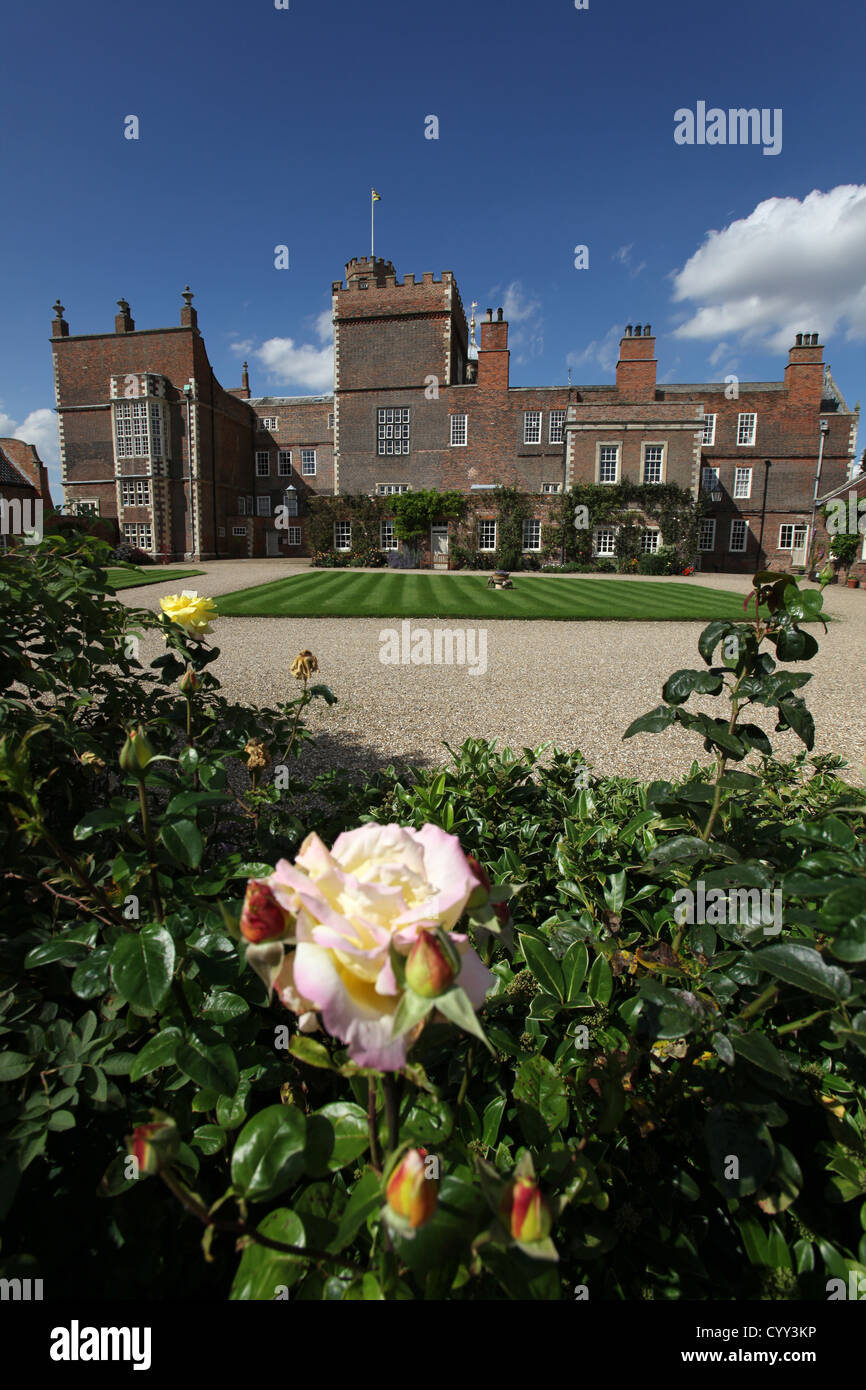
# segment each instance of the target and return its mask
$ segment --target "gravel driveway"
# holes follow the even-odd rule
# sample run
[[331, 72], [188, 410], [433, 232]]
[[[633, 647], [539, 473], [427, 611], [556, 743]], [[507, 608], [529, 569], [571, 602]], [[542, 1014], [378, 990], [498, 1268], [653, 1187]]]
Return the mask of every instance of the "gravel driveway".
[[[385, 664], [380, 659], [383, 632], [391, 626], [400, 650], [404, 630], [399, 619], [224, 618], [219, 618], [211, 640], [222, 649], [214, 668], [228, 697], [266, 705], [293, 696], [299, 688], [287, 670], [296, 653], [308, 647], [318, 657], [321, 680], [331, 685], [340, 702], [332, 708], [316, 701], [307, 718], [320, 743], [309, 761], [318, 769], [332, 764], [367, 771], [391, 762], [436, 764], [448, 757], [442, 741], [458, 746], [469, 736], [490, 738], [518, 749], [551, 740], [563, 748], [580, 748], [598, 775], [625, 774], [643, 778], [672, 776], [687, 771], [693, 759], [707, 760], [700, 737], [676, 728], [622, 742], [622, 732], [635, 717], [660, 703], [663, 680], [676, 668], [703, 666], [696, 647], [704, 622], [489, 621], [474, 629], [474, 664], [446, 664], [447, 638], [438, 664]], [[816, 723], [816, 753], [839, 753], [849, 761], [848, 779], [862, 785], [866, 768], [866, 726], [862, 710], [866, 648], [866, 592], [835, 585], [825, 590], [825, 610], [836, 619], [825, 635], [817, 628], [820, 653], [801, 668], [815, 673], [803, 692]], [[158, 610], [161, 595], [187, 587], [210, 597], [308, 569], [307, 561], [271, 560], [204, 562], [204, 574], [182, 581], [122, 591], [118, 597], [128, 605]], [[792, 733], [774, 734], [774, 715], [758, 706], [748, 716], [770, 734], [777, 756], [790, 756], [802, 746]], [[434, 659], [436, 631], [473, 632], [467, 621], [419, 619], [408, 625], [407, 656], [417, 629], [427, 629]], [[747, 576], [695, 575], [684, 581], [746, 594], [751, 586]], [[159, 638], [148, 636], [141, 649], [145, 661], [163, 648]], [[712, 697], [690, 703], [690, 707], [717, 713]], [[533, 582], [532, 575], [519, 575], [518, 582]], [[486, 671], [480, 658], [486, 644]]]

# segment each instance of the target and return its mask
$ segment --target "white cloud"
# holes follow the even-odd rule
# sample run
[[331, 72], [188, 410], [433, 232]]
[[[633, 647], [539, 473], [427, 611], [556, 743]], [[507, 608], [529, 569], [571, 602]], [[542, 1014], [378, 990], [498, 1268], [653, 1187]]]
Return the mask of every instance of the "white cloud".
[[635, 266], [632, 261], [631, 253], [634, 248], [634, 244], [632, 243], [619, 248], [612, 254], [611, 259], [620, 263], [629, 270], [629, 278], [634, 278], [642, 272], [646, 267], [646, 260]]
[[333, 324], [332, 309], [328, 308], [318, 315], [315, 321], [315, 330], [320, 340], [324, 343], [328, 343], [332, 342], [334, 329]]
[[708, 231], [704, 244], [673, 277], [675, 301], [696, 304], [691, 316], [675, 330], [677, 337], [695, 339], [737, 338], [779, 352], [790, 346], [797, 331], [819, 331], [824, 337], [841, 328], [849, 340], [866, 336], [866, 185], [841, 185], [825, 193], [816, 189], [801, 201], [795, 198], [771, 198], [759, 204], [752, 213], [719, 231]]
[[607, 372], [614, 372], [619, 356], [619, 346], [624, 326], [615, 324], [608, 331], [602, 340], [594, 340], [581, 352], [568, 353], [567, 364], [573, 367], [582, 367], [590, 363], [599, 365]]
[[254, 339], [245, 339], [230, 344], [230, 351], [240, 356], [246, 357], [254, 346]]
[[509, 346], [518, 364], [543, 353], [544, 347], [543, 320], [540, 301], [526, 294], [521, 281], [515, 280], [504, 287], [497, 285], [489, 292], [489, 301], [494, 301], [501, 292], [502, 297], [503, 319], [509, 323]]
[[41, 408], [29, 413], [19, 426], [11, 416], [0, 410], [0, 437], [17, 439], [35, 446], [41, 460], [47, 467], [52, 495], [55, 501], [62, 498], [62, 485], [60, 473], [60, 454], [57, 416], [51, 408]]
[[268, 340], [251, 355], [262, 364], [271, 383], [283, 386], [300, 386], [316, 393], [323, 393], [333, 388], [334, 372], [334, 355], [332, 346], [315, 347], [308, 344], [296, 344], [293, 339], [276, 337]]

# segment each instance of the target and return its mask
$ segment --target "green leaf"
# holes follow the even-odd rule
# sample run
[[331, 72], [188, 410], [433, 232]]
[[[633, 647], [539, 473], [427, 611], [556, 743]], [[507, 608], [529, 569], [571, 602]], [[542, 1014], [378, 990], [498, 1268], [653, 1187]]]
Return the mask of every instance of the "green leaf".
[[103, 808], [88, 812], [78, 823], [73, 830], [73, 838], [80, 843], [94, 834], [103, 831], [117, 829], [126, 825], [129, 818], [127, 814], [117, 809]]
[[368, 1216], [381, 1207], [383, 1198], [382, 1188], [380, 1180], [374, 1172], [368, 1169], [358, 1181], [352, 1191], [346, 1207], [343, 1213], [337, 1233], [329, 1248], [334, 1253], [341, 1251], [353, 1238]]
[[163, 845], [171, 857], [178, 863], [188, 868], [195, 869], [200, 863], [205, 849], [202, 837], [195, 823], [186, 819], [169, 822], [162, 827], [160, 836]]
[[94, 950], [73, 971], [70, 981], [71, 989], [76, 996], [82, 999], [93, 999], [105, 994], [109, 990], [111, 947], [101, 946]]
[[668, 705], [661, 705], [632, 722], [623, 735], [623, 739], [629, 738], [640, 732], [655, 733], [662, 731], [676, 721], [677, 715], [676, 709]]
[[794, 695], [778, 704], [777, 709], [779, 716], [779, 720], [776, 726], [776, 730], [792, 729], [810, 751], [814, 745], [814, 721], [803, 700]]
[[80, 961], [88, 957], [90, 953], [87, 946], [78, 941], [66, 939], [62, 937], [41, 944], [30, 950], [25, 958], [25, 968], [29, 970], [59, 961]]
[[150, 1011], [159, 1010], [168, 994], [175, 966], [175, 947], [172, 937], [165, 928], [155, 924], [150, 924], [133, 933], [123, 936], [115, 943], [111, 956], [111, 972], [117, 989], [129, 1003]]
[[488, 1104], [483, 1113], [482, 1120], [482, 1141], [487, 1147], [491, 1147], [496, 1143], [502, 1119], [507, 1103], [507, 1096], [497, 1096]]
[[222, 1095], [233, 1096], [238, 1089], [239, 1073], [237, 1061], [229, 1045], [219, 1040], [216, 1034], [204, 1033], [201, 1029], [187, 1035], [177, 1043], [174, 1060], [179, 1069], [200, 1087], [212, 1087]]
[[730, 1041], [736, 1054], [752, 1064], [776, 1076], [783, 1081], [791, 1081], [791, 1069], [783, 1054], [778, 1050], [762, 1032], [753, 1031], [742, 1034], [731, 1033]]
[[142, 1077], [174, 1062], [178, 1043], [182, 1036], [179, 1027], [167, 1026], [151, 1038], [136, 1056], [129, 1073], [131, 1082], [137, 1081]]
[[671, 839], [663, 841], [649, 855], [649, 861], [658, 866], [673, 864], [693, 864], [713, 856], [714, 851], [704, 840], [696, 836], [678, 835]]
[[[569, 1107], [564, 1083], [552, 1063], [539, 1054], [526, 1059], [519, 1067], [513, 1090], [513, 1095], [521, 1113], [521, 1123], [524, 1127], [525, 1112], [522, 1107], [527, 1107], [543, 1120], [546, 1130], [552, 1132], [567, 1121]], [[529, 1116], [531, 1129], [533, 1118]]]
[[520, 947], [528, 967], [545, 991], [561, 1000], [565, 998], [563, 975], [561, 968], [549, 950], [539, 941], [523, 934], [519, 935]]
[[819, 953], [811, 947], [798, 942], [789, 941], [765, 947], [753, 953], [751, 960], [758, 968], [785, 982], [796, 986], [805, 991], [840, 1002], [849, 996], [851, 989], [851, 980], [842, 968], [826, 964]]
[[204, 1154], [208, 1156], [213, 1154], [225, 1147], [227, 1136], [225, 1131], [220, 1126], [213, 1124], [205, 1124], [195, 1129], [192, 1136], [192, 1143]]
[[296, 1182], [304, 1174], [304, 1153], [307, 1125], [303, 1112], [293, 1106], [274, 1105], [266, 1108], [251, 1119], [240, 1132], [232, 1156], [231, 1172], [233, 1185], [240, 1195], [250, 1200], [263, 1201], [278, 1195]]
[[463, 1030], [479, 1038], [492, 1054], [494, 1050], [487, 1038], [468, 996], [462, 988], [455, 986], [432, 1001], [443, 1015]]
[[597, 1003], [606, 1005], [611, 998], [613, 986], [612, 976], [609, 964], [603, 955], [597, 955], [589, 972], [587, 983], [587, 992], [592, 1000]]
[[789, 585], [785, 591], [785, 608], [792, 618], [797, 622], [817, 620], [820, 616], [823, 604], [823, 593], [819, 590], [800, 590], [794, 585]]
[[0, 1082], [14, 1080], [26, 1074], [32, 1067], [36, 1059], [20, 1052], [10, 1051], [2, 1051], [0, 1055]]
[[[279, 1252], [251, 1242], [244, 1250], [229, 1295], [230, 1301], [275, 1301], [280, 1291], [294, 1287], [309, 1265], [302, 1257]], [[306, 1245], [305, 1231], [300, 1216], [286, 1208], [279, 1208], [266, 1216], [257, 1228], [259, 1234], [287, 1245], [302, 1247]]]
[[439, 1006], [440, 1000], [429, 999], [416, 994], [411, 989], [406, 989], [401, 996], [393, 1018], [392, 1031], [392, 1036], [395, 1040], [413, 1028], [431, 1012], [433, 1008]]
[[214, 990], [204, 1001], [202, 1007], [202, 1015], [209, 1023], [223, 1024], [249, 1013], [249, 1005], [245, 999], [234, 993], [224, 990]]
[[334, 1069], [334, 1064], [325, 1046], [321, 1043], [303, 1034], [293, 1034], [289, 1040], [289, 1052], [299, 1060], [311, 1066], [324, 1069]]
[[568, 948], [561, 962], [561, 966], [564, 984], [564, 997], [566, 1002], [572, 1002], [577, 999], [582, 989], [586, 976], [589, 964], [589, 956], [585, 942], [575, 941]]
[[363, 1108], [352, 1102], [334, 1102], [321, 1108], [316, 1114], [328, 1120], [334, 1131], [334, 1147], [327, 1164], [331, 1171], [336, 1171], [359, 1158], [369, 1146], [368, 1124], [367, 1115]]
[[737, 625], [727, 620], [716, 620], [709, 624], [701, 633], [698, 642], [699, 653], [708, 665], [712, 665], [713, 655], [716, 648], [726, 635], [737, 632]]
[[662, 690], [663, 699], [670, 704], [677, 705], [684, 703], [693, 692], [717, 695], [724, 687], [723, 677], [708, 671], [683, 669], [676, 671], [669, 677]]

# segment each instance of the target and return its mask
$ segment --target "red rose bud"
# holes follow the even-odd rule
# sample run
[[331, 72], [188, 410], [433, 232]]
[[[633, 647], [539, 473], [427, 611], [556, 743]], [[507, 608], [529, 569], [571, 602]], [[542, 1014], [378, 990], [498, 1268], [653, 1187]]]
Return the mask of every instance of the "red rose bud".
[[131, 1137], [127, 1142], [129, 1151], [136, 1161], [139, 1176], [154, 1174], [176, 1157], [179, 1150], [179, 1135], [174, 1121], [169, 1119], [142, 1124], [136, 1126]]
[[477, 880], [479, 885], [472, 893], [467, 904], [467, 910], [472, 910], [486, 906], [489, 900], [491, 885], [488, 875], [477, 859], [471, 856], [466, 856], [471, 872]]
[[546, 1238], [550, 1232], [552, 1221], [550, 1209], [535, 1182], [527, 1178], [518, 1178], [512, 1182], [506, 1190], [500, 1208], [500, 1215], [514, 1239], [523, 1243], [532, 1243]]
[[126, 741], [121, 751], [119, 759], [121, 770], [135, 777], [141, 777], [149, 762], [155, 755], [155, 751], [147, 739], [143, 728], [140, 724], [138, 727], [129, 731]]
[[437, 1179], [425, 1176], [427, 1151], [422, 1148], [409, 1150], [388, 1181], [386, 1192], [387, 1203], [393, 1213], [407, 1221], [414, 1230], [425, 1224], [432, 1216], [437, 1204], [439, 1183]]
[[181, 678], [179, 682], [179, 687], [181, 694], [188, 698], [195, 694], [199, 687], [199, 683], [198, 676], [190, 666]]
[[507, 927], [512, 919], [508, 902], [503, 901], [497, 903], [491, 904], [493, 911], [503, 929]]
[[261, 881], [253, 879], [248, 881], [240, 922], [241, 933], [250, 941], [257, 944], [263, 941], [275, 940], [285, 935], [288, 915], [279, 904], [269, 886]]
[[451, 985], [459, 973], [461, 966], [459, 953], [446, 932], [439, 927], [432, 929], [423, 929], [419, 931], [408, 958], [405, 971], [405, 983], [417, 994], [425, 998], [435, 998], [443, 994]]

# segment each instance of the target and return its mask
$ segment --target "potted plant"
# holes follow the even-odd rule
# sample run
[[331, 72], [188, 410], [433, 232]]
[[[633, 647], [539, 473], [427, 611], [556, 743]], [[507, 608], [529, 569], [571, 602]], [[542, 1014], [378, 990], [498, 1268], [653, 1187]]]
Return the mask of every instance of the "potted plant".
[[846, 532], [834, 536], [830, 545], [830, 552], [836, 564], [843, 567], [846, 573], [848, 587], [854, 588], [859, 586], [859, 580], [851, 574], [851, 566], [857, 557], [861, 542], [861, 535], [857, 532]]

